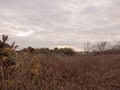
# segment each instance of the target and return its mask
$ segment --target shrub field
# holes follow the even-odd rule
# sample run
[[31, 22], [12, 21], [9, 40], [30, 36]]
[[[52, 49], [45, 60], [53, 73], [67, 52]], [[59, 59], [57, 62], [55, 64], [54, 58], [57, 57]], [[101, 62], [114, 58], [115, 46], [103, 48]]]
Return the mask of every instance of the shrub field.
[[66, 55], [55, 53], [33, 53], [30, 48], [30, 51], [25, 50], [17, 51], [14, 49], [17, 47], [14, 42], [11, 46], [7, 42], [6, 44], [7, 37], [5, 36], [4, 35], [0, 43], [0, 90], [120, 90], [120, 54], [116, 54], [88, 55], [81, 55], [77, 54], [71, 55]]

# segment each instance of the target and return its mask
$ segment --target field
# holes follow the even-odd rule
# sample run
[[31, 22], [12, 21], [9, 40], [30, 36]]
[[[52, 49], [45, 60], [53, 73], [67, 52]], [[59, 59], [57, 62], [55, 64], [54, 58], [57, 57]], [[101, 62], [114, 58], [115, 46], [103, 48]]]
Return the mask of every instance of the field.
[[10, 73], [9, 73], [1, 79], [0, 84], [0, 90], [120, 90], [120, 55], [111, 55], [91, 56], [64, 56], [46, 55], [41, 54], [41, 55], [36, 56], [37, 58], [32, 59], [34, 61], [34, 59], [38, 59], [40, 65], [38, 73], [37, 70], [33, 73], [31, 73], [32, 68], [34, 68], [30, 66], [35, 63], [34, 62], [33, 61], [31, 65], [31, 60], [30, 56], [29, 55], [24, 57], [19, 56], [19, 55], [16, 57], [19, 63], [19, 66], [15, 69], [11, 69], [9, 70], [14, 70]]
[[102, 51], [102, 54], [98, 53], [94, 55], [94, 54], [79, 54], [75, 52], [71, 49], [66, 48], [62, 49], [55, 48], [55, 50], [43, 49], [36, 49], [29, 47], [25, 49], [19, 51], [15, 50], [17, 47], [14, 42], [10, 45], [6, 43], [8, 36], [3, 35], [1, 40], [0, 43], [0, 90], [120, 90], [120, 54], [118, 54], [118, 50], [117, 49], [117, 53], [111, 54], [103, 53]]

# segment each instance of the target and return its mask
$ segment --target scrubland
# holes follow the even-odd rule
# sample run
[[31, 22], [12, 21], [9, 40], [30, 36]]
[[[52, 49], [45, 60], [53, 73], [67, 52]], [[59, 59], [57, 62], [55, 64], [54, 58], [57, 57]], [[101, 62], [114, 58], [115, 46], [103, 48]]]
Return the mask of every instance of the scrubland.
[[0, 53], [0, 90], [120, 90], [120, 54], [104, 54], [92, 55], [94, 54], [86, 55], [84, 54], [66, 55], [55, 53], [51, 53], [51, 54], [47, 52], [43, 53], [34, 53], [33, 50], [27, 51], [23, 50], [19, 51], [16, 51], [15, 48], [16, 46], [12, 44], [12, 45], [7, 44], [4, 40], [6, 40], [4, 35], [2, 42], [1, 40]]

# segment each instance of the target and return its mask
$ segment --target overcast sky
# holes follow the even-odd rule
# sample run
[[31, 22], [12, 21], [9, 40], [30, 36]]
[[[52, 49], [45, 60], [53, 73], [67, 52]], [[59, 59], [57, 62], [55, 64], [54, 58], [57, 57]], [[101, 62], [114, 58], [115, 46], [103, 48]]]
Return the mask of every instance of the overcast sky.
[[120, 39], [120, 0], [0, 0], [0, 35], [3, 34], [7, 34], [11, 36], [9, 39], [10, 42], [15, 41], [20, 47], [20, 48], [29, 46], [38, 47], [48, 47], [50, 48], [56, 46], [71, 46], [77, 49], [82, 47], [81, 43], [89, 41], [95, 42], [98, 41], [119, 41]]

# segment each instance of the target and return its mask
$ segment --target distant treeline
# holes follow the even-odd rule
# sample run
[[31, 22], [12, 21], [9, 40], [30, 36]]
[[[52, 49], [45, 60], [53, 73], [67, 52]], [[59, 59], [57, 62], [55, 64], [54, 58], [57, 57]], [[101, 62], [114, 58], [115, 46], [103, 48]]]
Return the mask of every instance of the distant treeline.
[[111, 42], [102, 41], [101, 42], [94, 44], [89, 42], [85, 43], [83, 47], [84, 49], [84, 53], [87, 54], [99, 55], [104, 54], [120, 54], [120, 42], [116, 42], [115, 44], [109, 43]]
[[30, 46], [19, 51], [33, 53], [37, 54], [41, 53], [46, 54], [53, 54], [68, 55], [70, 56], [75, 55], [81, 55], [79, 54], [84, 55], [95, 55], [110, 54], [120, 54], [120, 42], [117, 42], [117, 43], [113, 45], [109, 42], [100, 42], [95, 44], [89, 42], [85, 43], [83, 47], [84, 51], [77, 52], [72, 48], [64, 47], [66, 48], [59, 48], [55, 47], [54, 49], [44, 48], [34, 48]]
[[[46, 54], [53, 54], [66, 55], [70, 56], [75, 55], [81, 55], [79, 54], [84, 55], [94, 55], [109, 54], [120, 54], [120, 42], [116, 42], [115, 44], [111, 44], [110, 42], [102, 41], [95, 44], [90, 42], [88, 42], [84, 43], [83, 46], [84, 51], [77, 52], [72, 48], [67, 47], [61, 48], [59, 48], [55, 47], [54, 49], [44, 48], [34, 48], [30, 46], [29, 46], [26, 48], [24, 48], [16, 52], [25, 52], [33, 54], [41, 54], [39, 53]], [[12, 45], [9, 45], [6, 41], [8, 40], [8, 36], [6, 35], [2, 35], [2, 40], [0, 40], [0, 48], [2, 49], [1, 52], [0, 53], [3, 54], [3, 48], [6, 48], [7, 47], [13, 50], [15, 50], [18, 46], [17, 44], [15, 47], [15, 42], [12, 43]]]
[[76, 53], [73, 48], [66, 48], [68, 47], [64, 48], [57, 48], [57, 47], [53, 49], [45, 48], [34, 48], [30, 46], [26, 48], [20, 50], [20, 52], [25, 52], [35, 54], [41, 54], [39, 53], [46, 54], [54, 54], [67, 55], [71, 56], [76, 54]]

